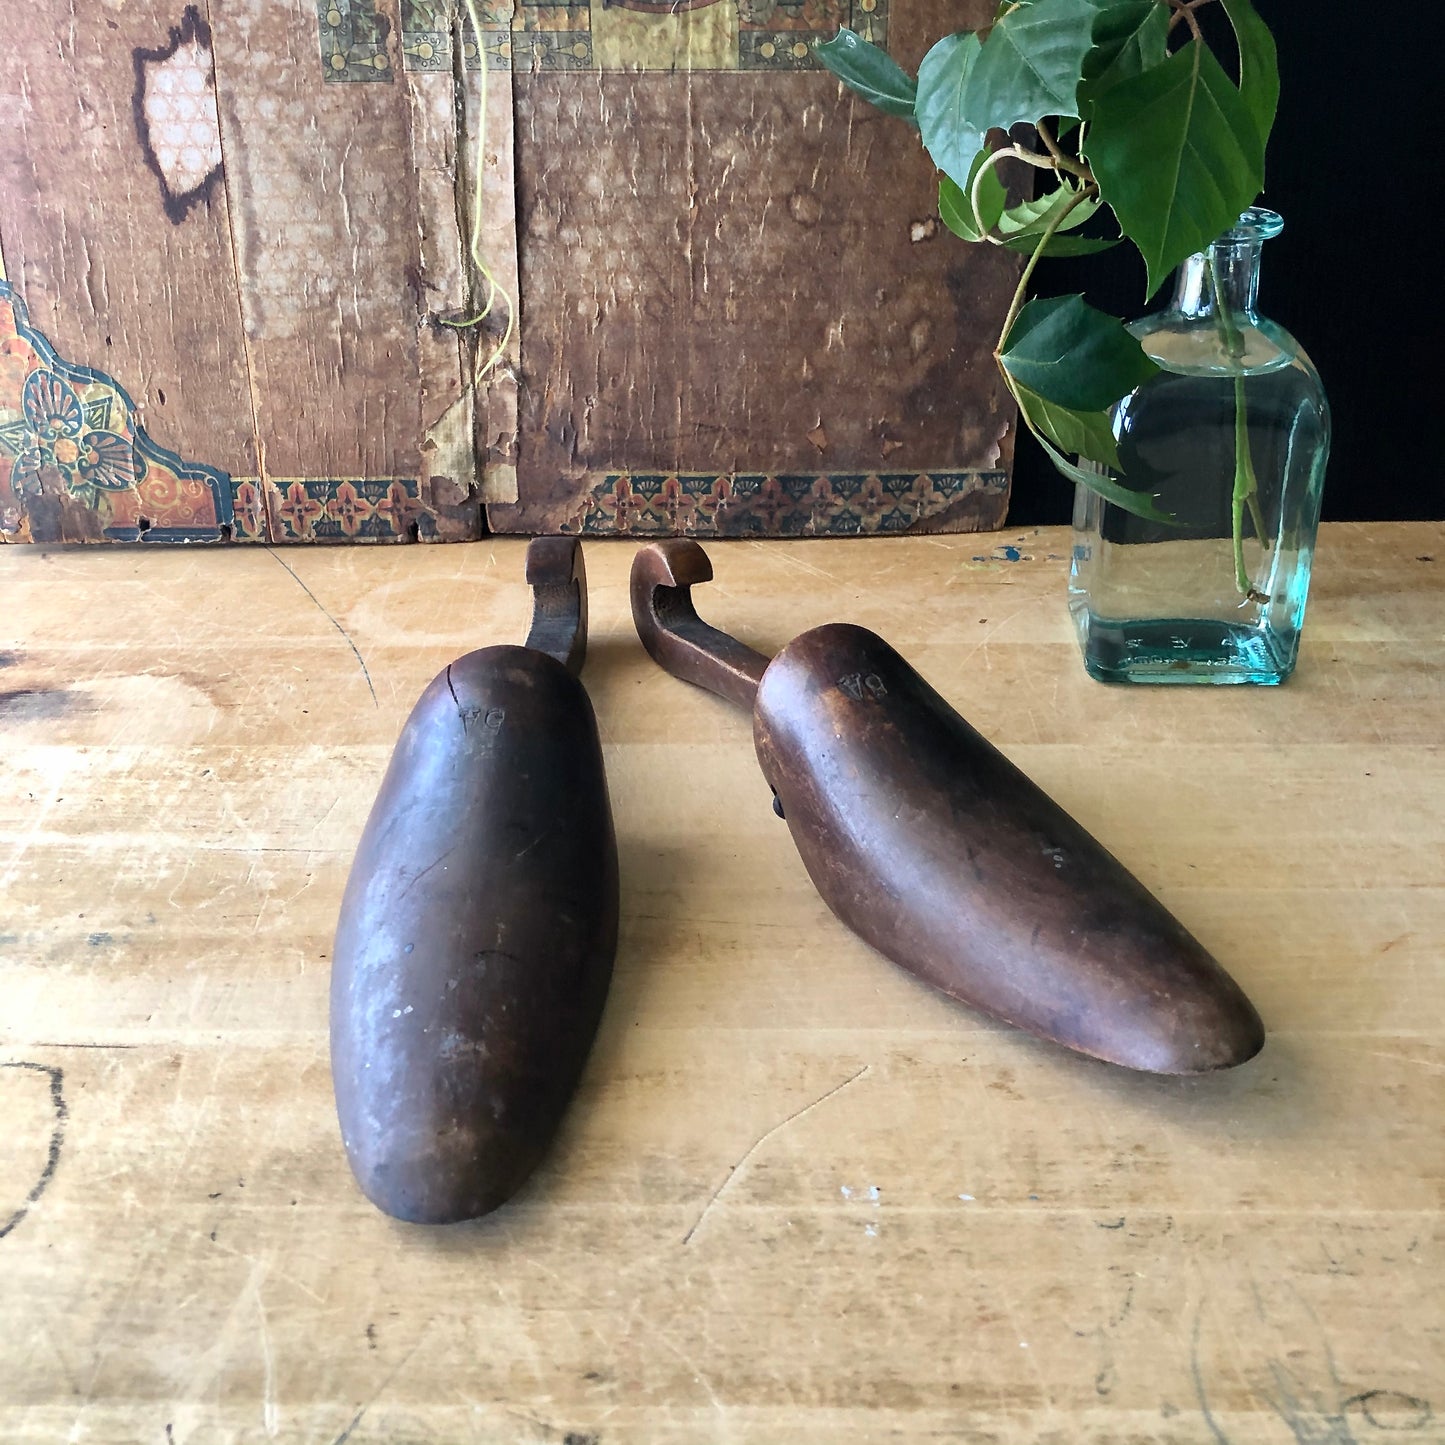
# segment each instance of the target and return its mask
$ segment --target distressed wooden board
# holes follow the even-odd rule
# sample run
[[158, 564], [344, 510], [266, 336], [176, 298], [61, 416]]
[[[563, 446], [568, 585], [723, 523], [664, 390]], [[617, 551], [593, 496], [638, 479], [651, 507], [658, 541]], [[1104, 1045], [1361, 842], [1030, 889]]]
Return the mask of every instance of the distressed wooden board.
[[[738, 71], [725, 36], [693, 41], [671, 58], [679, 69], [635, 68], [589, 80], [550, 71], [516, 76], [520, 251], [524, 313], [519, 506], [489, 506], [490, 525], [500, 531], [860, 532], [999, 527], [1006, 507], [1014, 413], [988, 353], [1019, 272], [1015, 255], [959, 245], [937, 222], [935, 171], [909, 130], [852, 98], [827, 74]], [[892, 7], [889, 44], [910, 58], [951, 25], [982, 24], [989, 6], [952, 7], [922, 1]], [[631, 41], [637, 54], [729, 7], [717, 4], [666, 18], [624, 11], [592, 25], [649, 25], [659, 33]]]
[[[857, 105], [828, 76], [603, 76], [585, 89], [565, 75], [518, 78], [522, 283], [526, 306], [520, 471], [523, 503], [513, 512], [489, 508], [493, 528], [528, 531], [559, 522], [583, 527], [608, 498], [609, 476], [802, 477], [980, 473], [1004, 474], [1014, 415], [982, 342], [1014, 289], [1017, 257], [954, 242], [932, 216], [932, 168], [906, 129]], [[987, 526], [1000, 523], [1007, 492], [994, 486]], [[568, 142], [587, 132], [609, 137], [602, 147]], [[895, 500], [879, 491], [879, 513]]]
[[258, 429], [266, 448], [265, 473], [275, 477], [414, 477], [418, 474], [421, 422], [416, 332], [419, 318], [419, 204], [409, 145], [410, 106], [406, 89], [393, 83], [326, 85], [318, 75], [315, 7], [249, 0], [213, 6], [218, 88], [250, 364], [258, 395]]
[[624, 870], [619, 964], [598, 1044], [555, 1151], [520, 1199], [485, 1223], [436, 1232], [390, 1224], [355, 1192], [335, 1130], [324, 1039], [329, 942], [351, 851], [400, 724], [424, 682], [460, 651], [525, 633], [522, 543], [504, 538], [469, 549], [124, 554], [0, 551], [0, 724], [9, 786], [0, 794], [0, 1268], [0, 1437], [9, 1442], [337, 1442], [384, 1445], [755, 1445], [826, 1439], [1075, 1445], [1439, 1444], [1445, 1412], [1445, 1157], [1438, 1146], [1445, 1095], [1445, 753], [1441, 747], [1445, 527], [1424, 524], [1323, 528], [1299, 673], [1284, 689], [1106, 689], [1083, 675], [1064, 602], [1068, 533], [718, 546], [712, 615], [766, 648], [828, 618], [851, 618], [886, 633], [941, 691], [1118, 853], [1232, 969], [1258, 1002], [1272, 1035], [1259, 1060], [1213, 1080], [1136, 1077], [1051, 1050], [926, 992], [840, 929], [809, 886], [756, 768], [744, 719], [654, 668], [629, 633], [626, 545], [589, 545], [593, 638], [585, 674], [604, 740]]
[[[416, 175], [419, 238], [418, 275], [420, 286], [419, 306], [445, 308], [465, 294], [462, 236], [457, 191], [459, 145], [456, 127], [455, 94], [449, 77], [430, 72], [410, 71], [403, 74], [408, 96], [411, 163]], [[453, 330], [423, 325], [417, 335], [420, 376], [420, 408], [424, 429], [421, 460], [426, 477], [445, 477], [464, 493], [475, 471], [474, 452], [473, 390], [463, 340]]]
[[[255, 473], [251, 414], [226, 195], [214, 175], [176, 200], [163, 187], [148, 132], [144, 144], [137, 129], [137, 66], [168, 49], [184, 10], [167, 0], [91, 6], [84, 16], [65, 0], [28, 0], [8, 15], [7, 42], [0, 50], [0, 229], [9, 279], [28, 304], [32, 321], [64, 355], [121, 376], [137, 405], [138, 418], [162, 445], [187, 448], [228, 473]], [[214, 90], [190, 95], [182, 123], [214, 131]]]
[[[463, 388], [462, 359], [454, 336], [432, 330], [431, 310], [448, 310], [460, 276], [423, 240], [427, 210], [443, 200], [434, 183], [437, 163], [452, 158], [435, 130], [437, 98], [393, 82], [402, 60], [399, 34], [393, 25], [373, 59], [377, 83], [327, 84], [317, 74], [317, 17], [312, 6], [279, 7], [258, 1], [219, 9], [215, 18], [218, 83], [247, 342], [266, 466], [272, 536], [305, 535], [337, 508], [327, 478], [387, 479], [405, 489], [433, 536], [464, 541], [481, 530], [471, 465], [423, 469], [423, 449], [431, 426], [455, 403]], [[361, 525], [376, 513], [371, 492], [357, 506]], [[455, 221], [436, 225], [442, 245], [454, 244]]]
[[[461, 395], [464, 360], [454, 334], [433, 333], [422, 312], [461, 301], [454, 223], [451, 272], [420, 253], [420, 187], [433, 205], [439, 164], [455, 179], [455, 159], [435, 131], [435, 104], [412, 107], [412, 91], [371, 65], [380, 85], [327, 85], [314, 6], [248, 4], [219, 10], [147, 0], [113, 20], [114, 6], [29, 7], [0, 78], [9, 95], [0, 160], [0, 244], [10, 263], [0, 328], [18, 332], [0, 387], [0, 423], [17, 431], [0, 449], [0, 534], [25, 540], [292, 539], [471, 538], [482, 526], [470, 475], [422, 467], [426, 408], [439, 415]], [[143, 480], [77, 489], [63, 459], [12, 474], [35, 437], [25, 366], [78, 395], [77, 407], [109, 407], [103, 430]], [[172, 500], [189, 487], [205, 502], [185, 509]], [[400, 65], [399, 35], [380, 58]], [[188, 465], [167, 443], [205, 461]], [[420, 78], [434, 92], [444, 77]]]
[[[988, 0], [861, 0], [542, 3], [481, 0], [482, 37], [457, 24], [456, 0], [253, 0], [222, 6], [189, 0], [43, 0], [25, 8], [0, 74], [0, 267], [46, 353], [102, 389], [119, 417], [112, 446], [153, 463], [148, 490], [119, 471], [97, 490], [49, 455], [13, 477], [0, 441], [0, 535], [9, 540], [366, 540], [475, 537], [486, 501], [495, 530], [775, 534], [974, 529], [1002, 525], [1012, 451], [1012, 412], [987, 354], [1019, 261], [970, 252], [941, 233], [930, 166], [907, 130], [852, 101], [814, 63], [808, 46], [846, 21], [913, 63], [944, 28], [987, 20]], [[473, 162], [481, 151], [486, 204], [478, 254], [501, 288], [487, 324], [458, 332], [441, 323], [478, 312], [490, 286], [468, 257]], [[19, 425], [15, 458], [41, 433], [21, 375], [0, 391], [0, 425]], [[518, 327], [493, 361], [508, 316]]]
[[[162, 160], [172, 172], [182, 143], [206, 153], [215, 136], [214, 90], [204, 84], [209, 53], [195, 27], [182, 22], [182, 9], [162, 0], [92, 7], [84, 15], [59, 0], [37, 0], [10, 13], [0, 59], [0, 271], [28, 305], [30, 322], [64, 357], [120, 379], [134, 404], [131, 429], [145, 428], [158, 446], [201, 456], [224, 474], [255, 472], [253, 426], [226, 198], [215, 171], [191, 167], [193, 185], [171, 192], [162, 184]], [[182, 139], [153, 137], [141, 101], [139, 76], [161, 72], [182, 40], [201, 86], [173, 93]], [[83, 540], [113, 517], [87, 518], [81, 506], [52, 527], [40, 510], [35, 540]], [[0, 386], [0, 409], [19, 414], [19, 386]], [[119, 518], [121, 526], [156, 508], [152, 501]], [[112, 417], [111, 431], [127, 435], [127, 427]]]
[[[27, 320], [71, 383], [83, 371], [112, 403], [113, 431], [165, 473], [159, 453], [167, 443], [205, 461], [190, 468], [220, 479], [208, 517], [160, 518], [145, 486], [84, 491], [56, 527], [27, 497], [66, 492], [64, 475], [0, 479], [0, 512], [24, 514], [3, 533], [26, 540], [366, 539], [476, 536], [482, 523], [470, 473], [422, 467], [428, 410], [439, 416], [463, 393], [464, 359], [454, 334], [433, 331], [425, 315], [462, 301], [453, 219], [451, 269], [421, 251], [420, 215], [439, 201], [433, 182], [440, 167], [457, 170], [435, 125], [435, 97], [413, 107], [414, 89], [391, 83], [403, 56], [393, 24], [368, 69], [382, 84], [327, 84], [314, 6], [145, 4], [120, 7], [95, 0], [83, 14], [47, 3], [29, 8], [7, 53], [0, 160], [0, 238], [15, 299], [33, 298]], [[0, 422], [31, 418], [18, 385], [0, 390]], [[451, 88], [445, 77], [425, 76], [415, 89]]]

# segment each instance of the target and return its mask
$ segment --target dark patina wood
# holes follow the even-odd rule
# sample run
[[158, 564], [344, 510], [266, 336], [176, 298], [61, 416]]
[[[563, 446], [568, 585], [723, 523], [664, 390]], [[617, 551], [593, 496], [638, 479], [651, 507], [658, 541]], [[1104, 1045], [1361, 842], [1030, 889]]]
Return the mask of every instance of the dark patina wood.
[[489, 647], [453, 661], [426, 689], [405, 726], [359, 845], [343, 901], [335, 946], [331, 996], [332, 1071], [342, 1136], [354, 1173], [367, 1196], [386, 1213], [411, 1222], [448, 1223], [484, 1215], [511, 1197], [542, 1158], [572, 1095], [597, 1027], [611, 975], [617, 933], [618, 887], [616, 848], [595, 718], [578, 676], [585, 640], [585, 578], [576, 541], [549, 538], [532, 544], [527, 573], [537, 600], [528, 646]]
[[[999, 528], [1006, 514], [1017, 411], [989, 354], [1023, 263], [1013, 251], [959, 244], [938, 217], [936, 170], [912, 130], [849, 92], [820, 66], [814, 47], [846, 23], [913, 69], [940, 34], [989, 24], [995, 0], [610, 0], [479, 5], [480, 37], [460, 0], [216, 4], [197, 0], [5, 0], [0, 117], [0, 541], [470, 541], [485, 532], [725, 536], [847, 535]], [[95, 431], [112, 458], [134, 442], [137, 455], [99, 487], [73, 465]], [[37, 370], [79, 386], [78, 410], [23, 390]], [[6, 337], [12, 300], [35, 337]], [[49, 437], [69, 459], [35, 464]], [[57, 439], [46, 429], [70, 412], [77, 429]]]
[[696, 542], [670, 541], [643, 548], [633, 563], [633, 614], [645, 647], [665, 669], [753, 710], [756, 753], [811, 878], [834, 913], [868, 943], [935, 988], [1041, 1037], [1109, 1062], [1154, 1073], [1195, 1074], [1243, 1063], [1263, 1046], [1260, 1017], [1233, 979], [1121, 863], [965, 721], [883, 640], [860, 626], [833, 624], [809, 630], [769, 661], [697, 619], [688, 589], [712, 577], [710, 563]]

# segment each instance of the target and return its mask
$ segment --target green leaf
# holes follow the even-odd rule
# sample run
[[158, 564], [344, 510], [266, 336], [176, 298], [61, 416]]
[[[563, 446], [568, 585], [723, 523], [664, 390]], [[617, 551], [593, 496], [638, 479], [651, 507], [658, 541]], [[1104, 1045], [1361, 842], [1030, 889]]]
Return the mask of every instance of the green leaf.
[[984, 149], [984, 131], [964, 120], [963, 105], [968, 79], [983, 47], [976, 33], [961, 33], [944, 37], [930, 49], [919, 66], [915, 115], [924, 145], [937, 167], [957, 183], [964, 185], [980, 152]]
[[[1057, 213], [1072, 203], [1076, 192], [1065, 184], [1041, 197], [1020, 203], [1003, 211], [996, 225], [997, 233], [1006, 247], [1030, 256], [1037, 250], [1042, 236]], [[1074, 204], [1050, 240], [1044, 255], [1057, 257], [1091, 254], [1111, 248], [1123, 238], [1090, 238], [1062, 234], [1081, 225], [1095, 214], [1101, 204], [1096, 195]]]
[[865, 40], [846, 27], [842, 27], [833, 39], [815, 45], [814, 52], [821, 63], [858, 95], [886, 113], [913, 121], [917, 84], [883, 49]]
[[1024, 387], [1017, 386], [1014, 393], [1022, 411], [1034, 429], [1041, 432], [1065, 453], [1074, 453], [1104, 466], [1119, 468], [1119, 459], [1110, 419], [1106, 411], [1083, 412], [1057, 406]]
[[1088, 98], [1093, 99], [1111, 86], [1164, 62], [1168, 54], [1167, 46], [1170, 12], [1167, 6], [1151, 0], [1116, 0], [1116, 4], [1101, 0], [1092, 34], [1094, 48], [1085, 62], [1084, 72]]
[[[1095, 254], [1112, 248], [1121, 242], [1122, 237], [1085, 237], [1055, 233], [1050, 239], [1043, 254], [1044, 259]], [[1006, 239], [1001, 243], [1007, 248], [1026, 255], [1032, 255], [1039, 247], [1042, 237], [1038, 234], [1026, 234]]]
[[[996, 231], [1004, 246], [1026, 255], [1032, 255], [1056, 213], [1069, 204], [1076, 192], [1064, 185], [1040, 198], [1006, 207], [1007, 191], [992, 167], [980, 187], [979, 208], [985, 227], [985, 233], [978, 232], [970, 198], [974, 181], [989, 152], [981, 152], [974, 164], [967, 187], [961, 187], [945, 176], [940, 182], [939, 201], [940, 218], [953, 233], [970, 242], [982, 241], [987, 233]], [[1082, 224], [1098, 210], [1100, 203], [1096, 197], [1076, 203], [1050, 240], [1045, 256], [1064, 256], [1094, 254], [1118, 244], [1121, 238], [1087, 238], [1060, 234]]]
[[1066, 478], [1086, 487], [1104, 499], [1135, 515], [1151, 520], [1176, 525], [1178, 520], [1171, 514], [1162, 511], [1155, 505], [1153, 494], [1128, 489], [1105, 471], [1073, 464], [1036, 425], [1021, 404], [1021, 414], [1026, 424], [1056, 469]]
[[1080, 295], [1031, 300], [1021, 310], [1004, 343], [998, 359], [1012, 380], [1054, 404], [1083, 412], [1104, 410], [1157, 372], [1158, 368], [1118, 319], [1087, 305]]
[[1211, 52], [1193, 39], [1162, 64], [1113, 86], [1096, 98], [1085, 150], [1105, 200], [1112, 205], [1124, 233], [1137, 245], [1146, 262], [1149, 296], [1184, 258], [1206, 246], [1234, 224], [1259, 193], [1263, 182], [1263, 145], [1254, 116]]
[[1155, 504], [1153, 495], [1127, 488], [1106, 472], [1073, 464], [1036, 430], [1035, 435], [1054, 466], [1063, 476], [1084, 486], [1106, 500], [1126, 511], [1148, 520], [1177, 525], [1177, 517], [1161, 510]]
[[1267, 143], [1275, 119], [1280, 89], [1275, 42], [1268, 28], [1258, 15], [1249, 0], [1221, 0], [1234, 29], [1240, 57], [1240, 95], [1257, 128], [1261, 153]]
[[969, 128], [985, 133], [994, 126], [1005, 130], [1019, 122], [1033, 122], [1045, 116], [1078, 116], [1077, 94], [1085, 59], [1091, 48], [1096, 12], [1094, 0], [1035, 0], [1005, 15], [991, 30], [964, 88], [960, 116]]
[[1006, 190], [997, 175], [997, 167], [991, 167], [980, 186], [979, 209], [984, 225], [984, 233], [977, 229], [971, 201], [972, 188], [977, 174], [987, 157], [988, 152], [980, 152], [969, 175], [967, 187], [960, 187], [945, 175], [940, 181], [939, 200], [940, 218], [952, 232], [967, 241], [978, 242], [997, 225], [1007, 202]]
[[[1075, 194], [1072, 188], [1062, 185], [1053, 191], [1032, 200], [1021, 202], [1003, 211], [997, 223], [1000, 236], [1006, 239], [1041, 235], [1045, 231], [1055, 214], [1070, 204]], [[1075, 229], [1095, 214], [1101, 203], [1096, 196], [1074, 204], [1060, 227], [1064, 231]]]

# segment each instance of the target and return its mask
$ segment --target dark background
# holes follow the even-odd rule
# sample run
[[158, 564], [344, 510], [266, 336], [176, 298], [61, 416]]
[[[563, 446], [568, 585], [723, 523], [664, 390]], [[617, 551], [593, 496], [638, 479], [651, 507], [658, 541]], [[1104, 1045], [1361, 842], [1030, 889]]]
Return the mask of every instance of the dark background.
[[[1432, 352], [1440, 337], [1430, 193], [1441, 170], [1434, 134], [1440, 113], [1433, 44], [1420, 28], [1402, 23], [1397, 7], [1255, 0], [1277, 41], [1281, 76], [1281, 105], [1268, 149], [1266, 187], [1260, 202], [1283, 215], [1286, 230], [1262, 249], [1259, 310], [1297, 336], [1321, 373], [1333, 412], [1333, 442], [1324, 495], [1325, 520], [1445, 519], [1445, 446], [1438, 423], [1444, 411], [1433, 386], [1439, 364]], [[1036, 296], [1083, 292], [1091, 303], [1128, 320], [1158, 308], [1170, 295], [1171, 282], [1146, 304], [1143, 264], [1131, 245], [1094, 256], [1041, 262], [1030, 289]], [[1012, 526], [1068, 522], [1073, 491], [1026, 434], [1019, 439], [1009, 522]], [[1230, 65], [1228, 24], [1215, 51]], [[1219, 21], [1218, 6], [1208, 6], [1199, 18]]]

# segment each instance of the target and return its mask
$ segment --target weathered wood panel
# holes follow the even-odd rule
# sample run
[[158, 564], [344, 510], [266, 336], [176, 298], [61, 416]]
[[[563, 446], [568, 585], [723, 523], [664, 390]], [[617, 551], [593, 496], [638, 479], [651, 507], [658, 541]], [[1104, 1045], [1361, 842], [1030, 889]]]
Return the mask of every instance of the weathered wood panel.
[[[908, 129], [851, 98], [830, 76], [805, 69], [746, 69], [746, 35], [708, 27], [716, 5], [660, 15], [624, 10], [593, 15], [592, 43], [622, 74], [541, 70], [516, 77], [519, 231], [524, 309], [519, 506], [488, 508], [498, 530], [863, 531], [1002, 524], [1014, 413], [987, 355], [1019, 270], [1016, 256], [957, 243], [936, 220], [934, 169]], [[910, 57], [950, 26], [981, 23], [989, 6], [947, 7], [923, 0], [892, 7], [889, 44]], [[621, 26], [628, 44], [602, 39]]]
[[424, 303], [418, 292], [420, 206], [408, 138], [411, 119], [407, 91], [389, 78], [400, 61], [399, 37], [392, 35], [384, 55], [386, 80], [367, 84], [326, 84], [318, 73], [315, 7], [260, 0], [215, 5], [214, 24], [227, 191], [233, 216], [248, 353], [256, 377], [258, 430], [264, 442], [268, 477], [417, 476], [421, 431], [417, 329]]
[[[0, 67], [0, 231], [19, 350], [0, 400], [0, 537], [309, 540], [476, 536], [486, 517], [495, 530], [779, 534], [965, 529], [1002, 524], [1014, 418], [988, 355], [1019, 261], [954, 243], [936, 219], [933, 171], [911, 133], [851, 99], [814, 62], [809, 46], [844, 21], [887, 43], [911, 65], [944, 29], [987, 21], [988, 0], [934, 0], [696, 0], [684, 7], [644, 0], [477, 0], [478, 36], [460, 0], [43, 1], [26, 9]], [[79, 407], [111, 402], [132, 461], [95, 485], [66, 458], [99, 424], [45, 453], [36, 386], [76, 385]], [[482, 156], [482, 225], [473, 236], [474, 163]], [[487, 321], [469, 326], [490, 293], [488, 273], [501, 285]]]
[[[135, 402], [136, 418], [160, 444], [200, 457], [228, 474], [254, 474], [253, 422], [227, 199], [207, 150], [217, 131], [209, 29], [172, 0], [136, 0], [123, 6], [30, 0], [5, 7], [4, 43], [0, 45], [0, 227], [7, 278], [28, 307], [31, 321], [66, 358], [119, 378]], [[166, 119], [153, 99], [148, 120], [144, 94], [148, 76]], [[201, 150], [200, 159], [182, 167], [179, 151]], [[172, 193], [160, 174], [162, 163], [178, 184]], [[167, 66], [160, 57], [179, 50], [180, 66]]]
[[[519, 77], [524, 377], [521, 441], [522, 506], [511, 517], [492, 507], [493, 525], [531, 531], [539, 522], [580, 521], [608, 501], [608, 476], [624, 475], [903, 476], [1002, 471], [1014, 416], [980, 341], [1007, 304], [1017, 272], [1016, 257], [956, 243], [933, 218], [931, 166], [902, 126], [855, 105], [828, 76], [710, 75], [602, 76], [581, 87], [570, 76]], [[881, 512], [894, 500], [881, 490], [871, 505]]]

